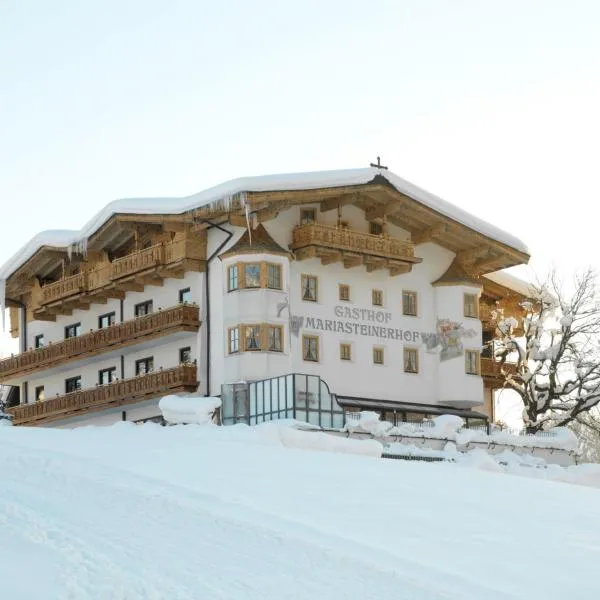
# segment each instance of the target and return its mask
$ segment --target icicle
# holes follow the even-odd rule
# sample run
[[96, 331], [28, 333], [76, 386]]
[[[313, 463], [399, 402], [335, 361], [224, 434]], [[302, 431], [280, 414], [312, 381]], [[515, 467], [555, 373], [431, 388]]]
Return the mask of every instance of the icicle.
[[247, 201], [247, 197], [245, 192], [240, 192], [240, 201], [241, 205], [244, 209], [245, 213], [247, 228], [248, 233], [249, 237], [249, 241], [250, 247], [252, 244], [252, 229], [250, 223], [249, 207]]
[[5, 313], [6, 309], [5, 295], [6, 287], [6, 279], [0, 279], [0, 310], [2, 314], [2, 332], [5, 333], [6, 331], [5, 324], [6, 326], [6, 317]]

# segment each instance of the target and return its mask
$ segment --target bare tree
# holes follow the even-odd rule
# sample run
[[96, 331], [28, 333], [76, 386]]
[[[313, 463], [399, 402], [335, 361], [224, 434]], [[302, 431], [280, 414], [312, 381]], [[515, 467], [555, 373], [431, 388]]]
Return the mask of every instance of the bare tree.
[[522, 324], [515, 318], [498, 315], [497, 324], [500, 340], [495, 345], [495, 354], [499, 361], [505, 387], [516, 391], [523, 403], [523, 421], [528, 432], [533, 433], [556, 426], [565, 426], [581, 418], [600, 402], [600, 312], [595, 273], [590, 269], [575, 277], [573, 292], [568, 294], [554, 271], [544, 283], [532, 287], [531, 298], [522, 304], [523, 311]]
[[586, 462], [591, 462], [600, 463], [600, 412], [596, 406], [592, 411], [585, 413], [580, 413], [574, 421], [569, 425], [577, 436], [580, 442], [582, 454], [582, 459]]

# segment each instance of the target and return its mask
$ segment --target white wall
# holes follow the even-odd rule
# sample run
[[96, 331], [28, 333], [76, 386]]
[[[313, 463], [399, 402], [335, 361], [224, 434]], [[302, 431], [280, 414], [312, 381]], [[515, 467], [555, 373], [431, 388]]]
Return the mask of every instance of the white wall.
[[[420, 337], [421, 332], [435, 332], [438, 318], [448, 317], [463, 323], [463, 286], [434, 288], [430, 284], [444, 273], [454, 258], [453, 253], [432, 243], [417, 246], [416, 255], [424, 260], [406, 274], [390, 277], [386, 269], [367, 273], [365, 266], [346, 269], [339, 263], [323, 266], [318, 259], [288, 262], [286, 257], [274, 255], [238, 255], [213, 262], [210, 272], [212, 326], [212, 373], [211, 394], [219, 394], [221, 383], [264, 378], [294, 372], [321, 375], [335, 394], [424, 403], [453, 402], [471, 406], [483, 403], [483, 385], [480, 377], [465, 374], [464, 355], [442, 368], [438, 355], [427, 353]], [[355, 322], [364, 325], [369, 321], [338, 318], [334, 312], [336, 306], [383, 311], [390, 314], [386, 327], [420, 333], [415, 338], [411, 332], [411, 341], [311, 329], [307, 325], [317, 325], [306, 319], [337, 320]], [[284, 354], [249, 352], [227, 356], [226, 329], [236, 324], [254, 322], [283, 323], [286, 328]], [[228, 292], [226, 288], [226, 268], [232, 262], [279, 261], [283, 267], [283, 291], [259, 290], [240, 290]], [[292, 241], [292, 230], [299, 223], [300, 207], [292, 207], [264, 226], [282, 248], [287, 249]], [[302, 333], [320, 335], [320, 359], [318, 363], [304, 361], [302, 355]], [[301, 297], [301, 274], [316, 275], [319, 279], [318, 303], [303, 301]], [[277, 317], [277, 304], [288, 296], [291, 315], [304, 316], [304, 326], [299, 336], [291, 335], [288, 325], [289, 315], [287, 311]], [[367, 232], [369, 228], [362, 211], [354, 207], [344, 207], [342, 217], [354, 229]], [[404, 373], [403, 350], [405, 345], [419, 348], [420, 373]], [[416, 317], [402, 315], [402, 290], [416, 291], [418, 295], [418, 313]], [[352, 345], [352, 361], [340, 361], [339, 345], [342, 341]], [[338, 300], [338, 283], [348, 284], [351, 289], [351, 302]], [[372, 307], [371, 289], [384, 290], [384, 307]], [[320, 213], [316, 204], [318, 222], [336, 224], [336, 211]], [[384, 365], [372, 364], [373, 346], [384, 347]], [[406, 239], [409, 233], [391, 225], [389, 234]], [[244, 233], [244, 228], [233, 228], [234, 235], [227, 249]], [[473, 346], [481, 346], [481, 324], [474, 320], [479, 332]], [[450, 372], [449, 390], [444, 387], [445, 370]]]

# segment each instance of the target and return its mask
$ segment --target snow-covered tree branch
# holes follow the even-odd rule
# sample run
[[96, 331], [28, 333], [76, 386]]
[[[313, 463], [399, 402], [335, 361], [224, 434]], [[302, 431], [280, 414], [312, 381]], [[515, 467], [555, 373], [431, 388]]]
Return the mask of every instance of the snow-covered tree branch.
[[531, 298], [522, 304], [524, 315], [521, 323], [513, 317], [498, 315], [497, 324], [499, 339], [495, 346], [495, 354], [500, 363], [505, 387], [516, 392], [523, 402], [523, 422], [530, 433], [557, 426], [568, 425], [600, 403], [600, 306], [595, 273], [590, 269], [575, 277], [573, 292], [567, 293], [555, 272], [544, 283], [532, 287]]

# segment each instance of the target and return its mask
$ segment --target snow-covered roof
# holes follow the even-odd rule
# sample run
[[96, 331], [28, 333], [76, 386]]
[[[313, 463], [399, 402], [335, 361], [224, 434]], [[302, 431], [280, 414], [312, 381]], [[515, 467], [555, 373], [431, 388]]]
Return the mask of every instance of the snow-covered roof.
[[5, 280], [33, 256], [42, 246], [57, 247], [68, 247], [81, 245], [115, 214], [178, 214], [215, 203], [227, 204], [237, 194], [252, 192], [304, 190], [369, 184], [377, 176], [385, 178], [397, 191], [483, 235], [523, 253], [529, 254], [528, 248], [521, 240], [470, 214], [458, 207], [414, 185], [389, 171], [375, 168], [357, 169], [272, 175], [238, 178], [224, 183], [190, 196], [179, 198], [153, 198], [116, 200], [108, 204], [83, 226], [81, 230], [50, 230], [39, 233], [26, 244], [0, 268], [0, 280]]
[[495, 271], [497, 272], [487, 273], [484, 277], [492, 281], [527, 297], [531, 296], [533, 291], [531, 284], [504, 271]]

